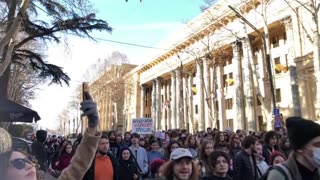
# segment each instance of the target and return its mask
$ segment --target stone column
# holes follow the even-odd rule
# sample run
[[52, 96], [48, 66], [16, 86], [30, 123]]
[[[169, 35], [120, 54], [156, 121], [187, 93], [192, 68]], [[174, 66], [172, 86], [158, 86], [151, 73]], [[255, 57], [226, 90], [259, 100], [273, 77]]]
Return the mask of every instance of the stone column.
[[185, 74], [183, 77], [183, 121], [182, 125], [183, 123], [183, 128], [189, 130], [188, 127], [191, 125], [189, 124], [188, 126], [188, 115], [189, 117], [188, 111], [189, 113], [188, 104], [188, 89], [191, 87], [188, 87], [188, 76]]
[[204, 84], [203, 88], [204, 96], [204, 111], [205, 129], [209, 127], [212, 127], [210, 112], [209, 108], [210, 108], [211, 105], [210, 100], [211, 97], [210, 96], [211, 89], [210, 78], [210, 64], [209, 60], [205, 60], [203, 63], [203, 70]]
[[293, 33], [293, 29], [291, 17], [283, 21], [285, 27], [287, 39], [286, 45], [288, 49], [287, 60], [288, 61], [286, 65], [290, 67], [287, 67], [290, 73], [290, 81], [291, 87], [292, 101], [294, 112], [294, 116], [302, 116], [301, 111], [300, 95], [299, 90], [299, 86], [298, 86], [296, 65], [294, 62], [294, 48], [295, 50], [294, 42], [293, 37], [294, 39]]
[[171, 73], [171, 128], [177, 128], [176, 123], [177, 119], [176, 118], [177, 114], [176, 107], [176, 74], [173, 70]]
[[162, 110], [162, 115], [161, 122], [162, 122], [161, 124], [162, 130], [167, 130], [168, 125], [167, 124], [168, 112], [167, 108], [168, 110], [166, 103], [168, 98], [167, 93], [167, 85], [168, 87], [167, 81], [163, 81], [163, 95]]
[[246, 95], [246, 102], [247, 108], [246, 106], [246, 111], [248, 126], [248, 130], [251, 131], [255, 131], [256, 129], [256, 124], [255, 107], [255, 103], [253, 85], [253, 78], [251, 68], [251, 64], [252, 60], [249, 58], [252, 58], [250, 43], [250, 41], [247, 36], [246, 38], [242, 39], [243, 54], [244, 68], [244, 79], [246, 86], [244, 94]]
[[177, 76], [176, 83], [176, 101], [177, 109], [176, 107], [177, 112], [176, 117], [176, 127], [178, 128], [182, 128], [183, 126], [183, 102], [182, 95], [183, 97], [182, 88], [182, 73], [180, 69], [177, 69], [176, 72], [176, 78]]
[[146, 91], [146, 87], [145, 85], [141, 85], [141, 103], [140, 101], [141, 105], [141, 109], [140, 116], [142, 119], [145, 115], [145, 105]]
[[218, 111], [219, 126], [219, 130], [222, 131], [224, 130], [224, 125], [225, 115], [224, 117], [225, 111], [225, 101], [224, 90], [222, 84], [223, 78], [223, 67], [224, 66], [220, 65], [218, 66], [217, 67], [217, 76], [218, 94], [218, 105], [219, 113]]
[[156, 84], [156, 80], [153, 80], [152, 83], [153, 83], [152, 90], [152, 111], [151, 116], [153, 120], [153, 125], [155, 131], [157, 127], [157, 102], [156, 103], [157, 99], [156, 88], [157, 88]]
[[162, 130], [161, 123], [161, 117], [162, 107], [161, 94], [162, 78], [160, 77], [159, 76], [156, 80], [156, 115], [157, 123], [155, 131], [156, 130]]
[[234, 117], [233, 119], [234, 123], [234, 127], [238, 129], [244, 129], [245, 115], [245, 111], [243, 93], [243, 84], [241, 72], [242, 72], [241, 60], [240, 49], [241, 43], [238, 41], [231, 43], [233, 50], [233, 74], [235, 86], [234, 96], [233, 103]]
[[204, 62], [200, 61], [198, 62], [197, 63], [197, 79], [199, 83], [198, 89], [198, 93], [200, 98], [199, 105], [199, 110], [200, 114], [199, 119], [199, 130], [205, 130], [205, 120], [204, 103], [204, 91], [203, 89], [204, 85], [203, 68], [203, 63]]
[[190, 98], [188, 100], [188, 109], [189, 117], [188, 115], [189, 128], [189, 132], [191, 132], [192, 133], [194, 129], [194, 118], [193, 114], [194, 116], [194, 110], [193, 112], [194, 107], [193, 100], [193, 89], [192, 91], [193, 85], [193, 74], [190, 74], [188, 78], [188, 96], [186, 97]]
[[173, 102], [170, 102], [170, 89], [171, 89], [170, 82], [167, 82], [166, 91], [166, 100], [169, 101], [170, 103], [166, 111], [167, 111], [166, 127], [168, 129], [172, 128], [171, 127], [171, 113], [172, 105], [171, 103]]

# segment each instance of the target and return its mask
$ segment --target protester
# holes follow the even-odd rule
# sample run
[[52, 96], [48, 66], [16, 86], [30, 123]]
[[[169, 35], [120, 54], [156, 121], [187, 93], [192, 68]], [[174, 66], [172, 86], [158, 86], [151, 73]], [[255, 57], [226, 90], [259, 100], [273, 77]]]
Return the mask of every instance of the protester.
[[171, 153], [169, 162], [163, 165], [162, 171], [162, 175], [167, 179], [165, 180], [198, 180], [199, 178], [199, 171], [197, 170], [197, 166], [195, 162], [192, 161], [192, 155], [189, 150], [182, 148], [177, 148]]
[[270, 158], [271, 154], [275, 151], [279, 151], [278, 143], [279, 139], [279, 134], [274, 131], [270, 131], [266, 133], [264, 138], [265, 144], [263, 147], [263, 155], [268, 165], [271, 165]]
[[290, 142], [288, 138], [287, 137], [283, 137], [280, 142], [280, 151], [287, 157], [285, 158], [289, 158], [290, 153], [291, 155], [292, 149], [290, 147]]
[[187, 148], [191, 153], [193, 157], [194, 160], [198, 155], [197, 150], [198, 152], [198, 148], [197, 144], [198, 144], [194, 135], [189, 135], [186, 139], [185, 148]]
[[[320, 125], [316, 123], [311, 120], [304, 119], [300, 117], [289, 117], [286, 121], [286, 125], [288, 133], [288, 137], [291, 145], [293, 149], [293, 153], [286, 162], [281, 165], [277, 165], [283, 170], [275, 169], [271, 170], [268, 176], [267, 180], [285, 180], [287, 175], [288, 179], [303, 180], [316, 180], [320, 179]], [[281, 173], [284, 171], [286, 173]]]
[[37, 174], [36, 164], [36, 160], [34, 159], [29, 155], [23, 152], [11, 150], [10, 150], [0, 154], [0, 180], [36, 180], [38, 179]]
[[166, 149], [165, 156], [164, 158], [167, 160], [169, 160], [171, 152], [176, 149], [179, 148], [181, 148], [182, 147], [180, 143], [177, 141], [175, 141], [171, 140]]
[[155, 159], [151, 162], [150, 166], [151, 178], [160, 178], [160, 167], [166, 162], [162, 159]]
[[38, 130], [36, 133], [36, 140], [33, 144], [32, 142], [32, 155], [34, 155], [37, 160], [39, 165], [40, 165], [40, 169], [45, 172], [46, 172], [48, 167], [47, 154], [47, 150], [45, 145], [44, 144], [45, 140], [46, 142], [47, 132], [43, 130]]
[[200, 178], [203, 180], [232, 180], [232, 179], [228, 174], [230, 164], [228, 163], [230, 162], [229, 155], [226, 153], [222, 151], [216, 151], [212, 153], [211, 152], [209, 160], [212, 169], [212, 173], [207, 175], [208, 176], [204, 177]]
[[110, 152], [110, 148], [109, 137], [103, 135], [100, 140], [98, 145], [98, 149], [95, 157], [90, 168], [86, 173], [83, 179], [84, 180], [100, 180], [105, 178], [106, 177], [111, 180], [117, 180], [117, 173], [116, 173], [118, 165], [118, 162], [114, 155]]
[[257, 166], [258, 170], [257, 168], [259, 175], [258, 173], [259, 177], [260, 177], [264, 175], [268, 170], [269, 168], [268, 164], [264, 161], [265, 159], [262, 154], [263, 152], [262, 142], [258, 142], [260, 143], [256, 145], [256, 152], [254, 153]]
[[203, 141], [200, 148], [199, 159], [199, 164], [201, 167], [201, 176], [205, 176], [212, 173], [211, 164], [210, 166], [209, 158], [210, 154], [214, 151], [214, 146], [212, 142], [208, 141]]
[[151, 149], [148, 153], [147, 151], [148, 161], [149, 166], [150, 166], [152, 161], [155, 159], [157, 159], [162, 158], [161, 153], [157, 150], [159, 150], [159, 142], [155, 140], [154, 139], [151, 143]]
[[279, 151], [275, 151], [271, 154], [269, 162], [271, 163], [271, 166], [278, 165], [276, 164], [281, 164], [286, 161], [286, 157], [280, 152]]
[[132, 156], [133, 156], [129, 148], [127, 147], [126, 147], [120, 151], [120, 155], [118, 169], [117, 168], [118, 178], [120, 180], [135, 180], [139, 179], [138, 164], [134, 161]]
[[254, 155], [256, 148], [256, 147], [259, 143], [258, 144], [258, 139], [253, 136], [248, 135], [250, 136], [245, 137], [244, 141], [243, 142], [243, 147], [244, 149], [239, 152], [234, 158], [233, 161], [233, 166], [234, 164], [233, 171], [234, 169], [233, 178], [235, 180], [256, 180], [258, 177], [258, 172], [256, 164], [255, 156]]
[[134, 161], [135, 160], [138, 164], [139, 175], [144, 176], [144, 177], [148, 175], [148, 158], [147, 153], [145, 149], [139, 146], [139, 141], [140, 135], [136, 133], [133, 133], [131, 136], [131, 140], [132, 144], [129, 148], [133, 154]]
[[124, 135], [124, 140], [123, 138], [122, 145], [123, 147], [127, 147], [131, 146], [131, 136], [130, 132], [126, 132]]
[[241, 147], [240, 139], [238, 134], [232, 134], [230, 138], [230, 154], [232, 159], [237, 153], [241, 151], [242, 148]]

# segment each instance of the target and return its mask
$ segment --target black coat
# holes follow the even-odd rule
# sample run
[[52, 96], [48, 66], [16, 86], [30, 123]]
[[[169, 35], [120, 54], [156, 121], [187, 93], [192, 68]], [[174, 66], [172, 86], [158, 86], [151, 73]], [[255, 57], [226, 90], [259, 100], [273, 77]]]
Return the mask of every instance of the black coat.
[[37, 159], [39, 166], [40, 164], [40, 169], [46, 172], [47, 168], [47, 153], [46, 146], [44, 144], [37, 140], [38, 141], [33, 142], [31, 146], [32, 150], [32, 154]]
[[209, 176], [206, 176], [201, 178], [201, 180], [231, 180], [233, 179], [229, 176], [224, 177], [220, 177], [213, 175]]
[[119, 180], [133, 180], [133, 176], [135, 173], [138, 177], [139, 175], [138, 168], [136, 163], [130, 160], [127, 162], [120, 160], [119, 163], [117, 171], [118, 176]]
[[[271, 154], [272, 154], [272, 147], [271, 149], [268, 145], [264, 145], [263, 148], [263, 154], [262, 154], [265, 159], [265, 161], [269, 166], [270, 164], [270, 162], [269, 162]], [[278, 146], [274, 146], [274, 150], [275, 150], [279, 151], [279, 147]]]
[[[253, 154], [251, 155], [248, 154], [245, 150], [242, 150], [234, 157], [233, 162], [233, 179], [236, 180], [256, 180], [258, 176], [258, 173], [255, 158]], [[253, 162], [253, 167], [250, 161], [250, 155], [252, 158]]]
[[[95, 158], [94, 158], [91, 166], [87, 172], [85, 174], [83, 178], [83, 180], [94, 180], [95, 170]], [[117, 170], [118, 168], [118, 162], [116, 158], [110, 153], [106, 154], [108, 155], [112, 163], [114, 173], [113, 174], [113, 180], [118, 180]], [[121, 180], [120, 178], [119, 180]]]

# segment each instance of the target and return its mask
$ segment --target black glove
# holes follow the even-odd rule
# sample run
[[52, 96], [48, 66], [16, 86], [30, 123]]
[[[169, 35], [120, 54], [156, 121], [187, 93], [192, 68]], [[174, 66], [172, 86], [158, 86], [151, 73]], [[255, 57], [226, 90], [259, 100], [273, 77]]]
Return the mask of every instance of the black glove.
[[80, 105], [81, 105], [80, 110], [84, 111], [83, 112], [83, 114], [81, 114], [81, 117], [87, 116], [88, 118], [88, 126], [91, 128], [96, 128], [98, 126], [99, 122], [99, 115], [97, 110], [97, 106], [96, 102], [94, 102], [91, 96], [88, 92], [83, 92], [85, 93], [84, 95], [86, 100], [82, 101]]

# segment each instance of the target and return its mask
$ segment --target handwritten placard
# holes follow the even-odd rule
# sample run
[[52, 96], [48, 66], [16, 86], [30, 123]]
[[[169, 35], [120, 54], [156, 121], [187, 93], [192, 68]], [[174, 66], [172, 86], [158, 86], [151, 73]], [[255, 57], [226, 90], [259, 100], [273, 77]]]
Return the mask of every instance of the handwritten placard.
[[153, 132], [153, 119], [151, 118], [133, 118], [132, 121], [132, 133], [145, 134], [152, 134]]

